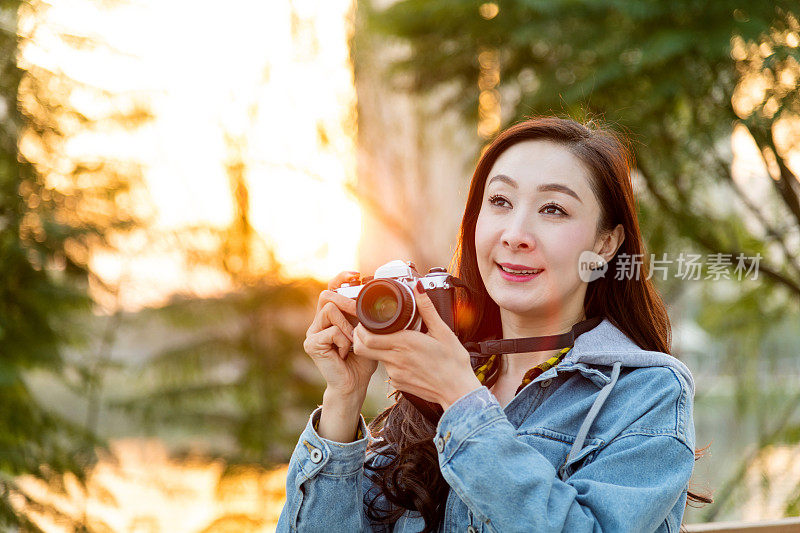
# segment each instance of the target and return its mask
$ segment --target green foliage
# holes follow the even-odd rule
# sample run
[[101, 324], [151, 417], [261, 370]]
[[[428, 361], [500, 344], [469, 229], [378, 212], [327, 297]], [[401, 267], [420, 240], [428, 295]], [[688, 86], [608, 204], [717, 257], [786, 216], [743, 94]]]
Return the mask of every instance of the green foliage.
[[[26, 383], [26, 372], [36, 370], [61, 375], [71, 366], [62, 355], [63, 346], [85, 340], [84, 332], [72, 317], [89, 309], [87, 251], [91, 245], [104, 243], [111, 232], [129, 227], [135, 220], [115, 205], [125, 179], [136, 174], [128, 169], [110, 164], [73, 161], [64, 158], [65, 119], [81, 115], [67, 103], [72, 80], [52, 73], [21, 71], [17, 65], [19, 37], [15, 31], [19, 0], [0, 3], [0, 184], [0, 324], [0, 500], [0, 529], [23, 526], [28, 530], [38, 530], [12, 506], [11, 499], [24, 500], [27, 507], [46, 510], [16, 485], [14, 478], [28, 473], [48, 481], [65, 472], [73, 472], [81, 481], [98, 440], [84, 428], [60, 416], [38, 402]], [[57, 161], [70, 187], [55, 188], [47, 179], [48, 164]], [[19, 151], [20, 140], [24, 134], [41, 148], [41, 160], [32, 161]], [[81, 187], [89, 175], [103, 176], [88, 189]], [[58, 81], [59, 93], [51, 90]], [[82, 124], [93, 124], [86, 116]], [[29, 106], [23, 103], [23, 91]]]

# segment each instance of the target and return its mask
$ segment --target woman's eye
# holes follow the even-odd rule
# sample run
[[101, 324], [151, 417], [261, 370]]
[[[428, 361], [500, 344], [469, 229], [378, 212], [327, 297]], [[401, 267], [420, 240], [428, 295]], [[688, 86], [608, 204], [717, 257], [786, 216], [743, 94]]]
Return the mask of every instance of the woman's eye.
[[561, 215], [566, 215], [566, 213], [562, 207], [557, 204], [553, 203], [549, 203], [544, 206], [540, 211], [546, 214]]
[[490, 204], [502, 207], [511, 207], [510, 202], [505, 198], [501, 196], [497, 195], [492, 195], [489, 199]]

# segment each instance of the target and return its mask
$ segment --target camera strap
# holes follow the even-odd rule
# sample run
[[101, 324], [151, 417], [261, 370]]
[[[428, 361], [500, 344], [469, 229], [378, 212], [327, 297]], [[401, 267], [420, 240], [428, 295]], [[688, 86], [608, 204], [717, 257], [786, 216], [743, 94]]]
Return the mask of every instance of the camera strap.
[[[572, 327], [570, 331], [562, 334], [545, 336], [510, 339], [489, 340], [478, 342], [468, 342], [463, 344], [470, 354], [471, 363], [474, 368], [486, 361], [492, 355], [536, 352], [552, 350], [574, 345], [575, 339], [581, 334], [594, 328], [602, 322], [603, 317], [594, 317], [577, 323]], [[443, 412], [439, 404], [429, 402], [411, 394], [403, 392], [402, 394], [412, 403], [422, 415], [436, 426]]]
[[575, 339], [581, 334], [594, 328], [602, 322], [602, 317], [595, 317], [576, 323], [570, 331], [562, 334], [546, 336], [511, 339], [489, 340], [478, 342], [468, 342], [464, 345], [470, 353], [480, 356], [487, 356], [499, 354], [526, 353], [552, 350], [574, 345]]

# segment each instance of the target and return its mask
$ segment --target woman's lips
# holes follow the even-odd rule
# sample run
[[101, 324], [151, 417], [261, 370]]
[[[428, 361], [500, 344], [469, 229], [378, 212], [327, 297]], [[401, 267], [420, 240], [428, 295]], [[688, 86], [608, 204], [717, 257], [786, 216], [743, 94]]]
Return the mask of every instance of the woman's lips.
[[[508, 281], [519, 282], [524, 282], [532, 280], [540, 274], [544, 270], [538, 268], [539, 272], [532, 274], [513, 274], [505, 271], [500, 265], [496, 263], [498, 269], [502, 277]], [[521, 265], [502, 264], [503, 266], [517, 270], [534, 270]]]

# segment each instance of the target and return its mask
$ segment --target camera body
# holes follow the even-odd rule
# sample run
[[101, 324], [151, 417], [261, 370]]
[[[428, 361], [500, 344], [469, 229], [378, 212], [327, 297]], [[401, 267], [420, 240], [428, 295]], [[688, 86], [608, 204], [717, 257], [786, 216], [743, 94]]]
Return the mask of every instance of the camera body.
[[421, 276], [412, 262], [393, 260], [379, 267], [373, 276], [363, 279], [354, 277], [337, 289], [337, 293], [356, 300], [357, 319], [367, 329], [375, 333], [386, 334], [406, 329], [425, 332], [425, 327], [418, 310], [413, 290], [419, 280], [422, 284], [442, 319], [451, 329], [455, 331], [455, 286], [463, 286], [461, 280], [450, 275], [444, 267], [432, 267], [426, 275]]

